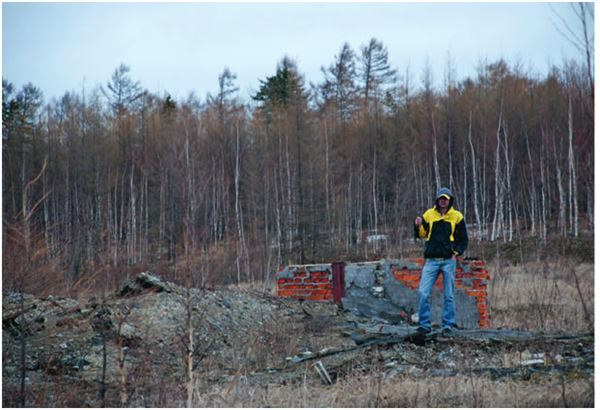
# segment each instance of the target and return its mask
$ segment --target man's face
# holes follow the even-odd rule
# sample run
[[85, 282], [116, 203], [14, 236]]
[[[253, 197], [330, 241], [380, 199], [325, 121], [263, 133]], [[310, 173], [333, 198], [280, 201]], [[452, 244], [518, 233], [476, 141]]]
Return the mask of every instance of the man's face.
[[440, 207], [441, 208], [447, 208], [449, 203], [449, 201], [447, 197], [443, 196], [442, 195], [439, 199], [438, 197], [438, 204]]

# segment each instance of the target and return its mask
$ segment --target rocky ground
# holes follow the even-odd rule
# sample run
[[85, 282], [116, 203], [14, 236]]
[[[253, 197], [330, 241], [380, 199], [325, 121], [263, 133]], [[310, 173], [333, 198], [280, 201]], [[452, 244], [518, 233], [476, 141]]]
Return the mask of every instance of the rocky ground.
[[[342, 406], [487, 405], [484, 399], [477, 401], [476, 380], [509, 383], [507, 389], [557, 390], [552, 400], [541, 395], [538, 401], [526, 403], [538, 406], [593, 406], [594, 334], [543, 334], [496, 329], [487, 331], [458, 329], [454, 337], [444, 338], [435, 333], [424, 338], [415, 336], [415, 327], [409, 323], [393, 324], [353, 315], [338, 308], [333, 303], [301, 302], [246, 290], [232, 289], [189, 289], [166, 282], [149, 273], [142, 273], [122, 286], [117, 293], [108, 297], [77, 300], [50, 296], [44, 299], [16, 293], [3, 294], [3, 406], [18, 406], [22, 398], [20, 382], [24, 381], [26, 406], [91, 407], [124, 405], [129, 406], [179, 407], [185, 404], [187, 323], [187, 306], [192, 308], [194, 346], [195, 404], [199, 406]], [[461, 379], [470, 380], [473, 390], [467, 403], [456, 392], [436, 401], [419, 391], [413, 403], [385, 394], [386, 383], [418, 383], [435, 380], [436, 387]], [[344, 402], [342, 391], [358, 389], [362, 377], [376, 377], [380, 384], [376, 394], [369, 387], [369, 401]], [[317, 399], [331, 396], [331, 400], [323, 402]], [[26, 371], [22, 372], [23, 357]]]

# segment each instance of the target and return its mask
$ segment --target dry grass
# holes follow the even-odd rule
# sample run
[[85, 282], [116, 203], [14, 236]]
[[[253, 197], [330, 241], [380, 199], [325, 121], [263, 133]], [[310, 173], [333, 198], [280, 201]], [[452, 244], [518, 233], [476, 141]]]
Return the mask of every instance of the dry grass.
[[502, 266], [496, 261], [488, 264], [491, 276], [489, 287], [489, 300], [493, 328], [497, 327], [541, 331], [557, 331], [580, 332], [590, 331], [590, 324], [593, 324], [594, 298], [594, 266], [588, 263], [576, 265], [565, 259], [557, 262], [530, 262], [517, 266]]
[[301, 383], [294, 385], [253, 386], [245, 382], [244, 377], [235, 377], [227, 385], [219, 387], [214, 386], [208, 392], [197, 389], [194, 405], [201, 407], [396, 407], [585, 407], [593, 406], [593, 383], [587, 380], [577, 379], [563, 383], [559, 377], [534, 380], [527, 382], [515, 382], [511, 380], [493, 380], [489, 378], [472, 376], [439, 377], [419, 379], [406, 376], [401, 377], [383, 378], [376, 374], [362, 375], [358, 374], [339, 381], [331, 386], [325, 386], [317, 380], [310, 381], [308, 377]]

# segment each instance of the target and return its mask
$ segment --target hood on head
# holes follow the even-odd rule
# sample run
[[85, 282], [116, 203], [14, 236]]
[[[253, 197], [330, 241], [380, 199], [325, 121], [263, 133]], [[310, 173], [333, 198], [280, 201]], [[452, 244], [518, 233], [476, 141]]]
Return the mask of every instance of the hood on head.
[[440, 189], [439, 189], [436, 194], [435, 201], [436, 206], [437, 206], [437, 202], [440, 197], [444, 196], [448, 198], [449, 200], [449, 206], [450, 208], [453, 204], [454, 200], [454, 196], [452, 192], [449, 188], [444, 187]]

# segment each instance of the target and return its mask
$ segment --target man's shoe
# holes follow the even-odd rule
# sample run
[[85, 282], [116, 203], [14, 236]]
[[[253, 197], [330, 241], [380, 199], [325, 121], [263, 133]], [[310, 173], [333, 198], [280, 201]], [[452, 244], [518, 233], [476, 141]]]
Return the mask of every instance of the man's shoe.
[[417, 333], [422, 334], [429, 334], [431, 331], [431, 329], [420, 326], [417, 329]]
[[449, 327], [446, 327], [442, 329], [441, 335], [444, 337], [451, 337], [455, 334], [454, 333], [453, 329]]

